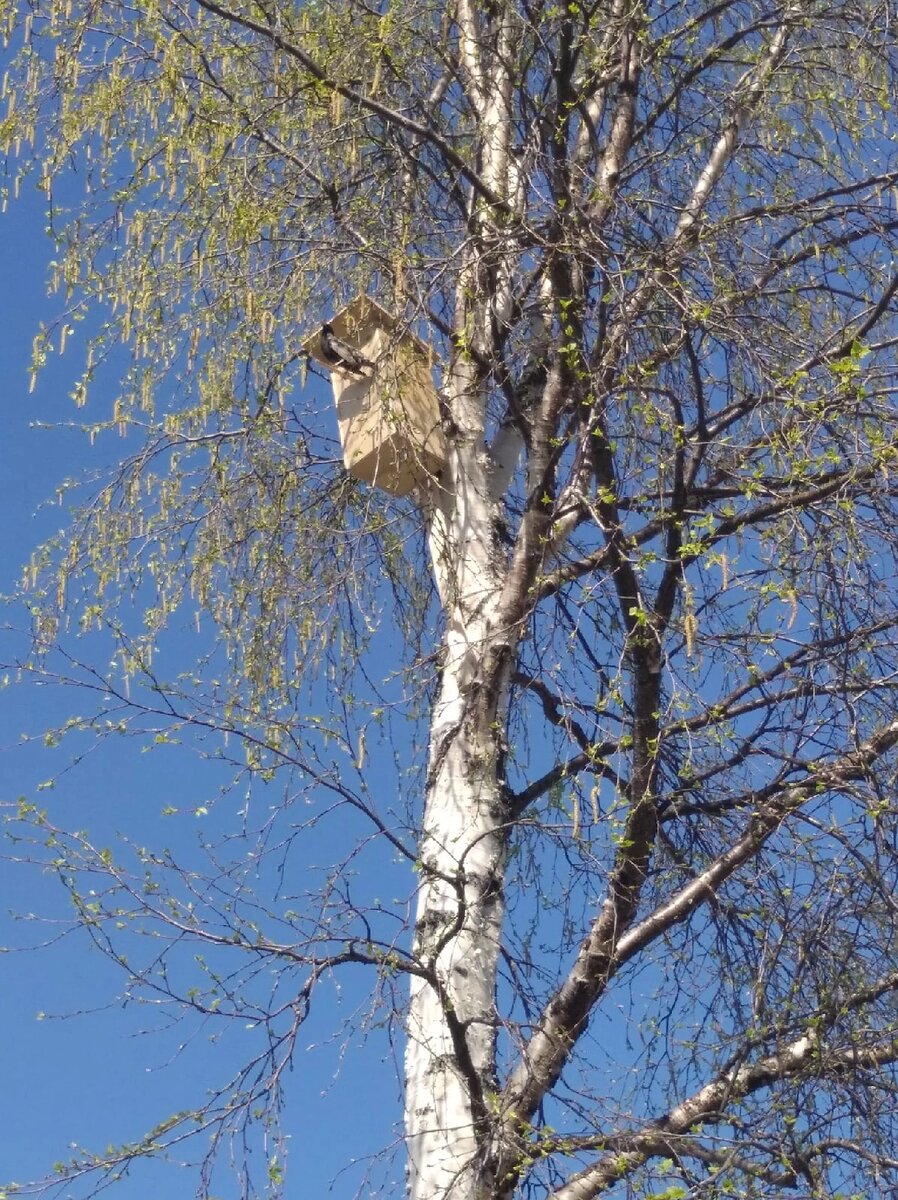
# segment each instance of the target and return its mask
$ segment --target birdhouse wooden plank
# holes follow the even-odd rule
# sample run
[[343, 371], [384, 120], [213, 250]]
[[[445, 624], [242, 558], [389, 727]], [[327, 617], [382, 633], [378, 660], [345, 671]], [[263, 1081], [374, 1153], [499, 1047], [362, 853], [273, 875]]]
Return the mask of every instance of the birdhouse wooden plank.
[[399, 328], [395, 318], [368, 297], [359, 296], [329, 322], [335, 339], [373, 364], [361, 372], [349, 370], [324, 354], [319, 332], [305, 340], [304, 347], [314, 360], [330, 370], [345, 468], [350, 474], [398, 496], [405, 495], [418, 485], [439, 476], [446, 460], [446, 443], [440, 422], [437, 395], [433, 382], [428, 349], [417, 338]]

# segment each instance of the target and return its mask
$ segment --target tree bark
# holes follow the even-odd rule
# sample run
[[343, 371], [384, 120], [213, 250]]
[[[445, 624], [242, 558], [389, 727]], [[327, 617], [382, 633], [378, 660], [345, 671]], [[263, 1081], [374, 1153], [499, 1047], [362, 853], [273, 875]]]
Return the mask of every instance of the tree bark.
[[494, 542], [494, 503], [487, 455], [483, 448], [484, 405], [476, 370], [464, 352], [458, 352], [445, 400], [460, 429], [443, 484], [430, 498], [432, 558], [445, 613], [444, 662], [430, 733], [414, 953], [425, 973], [412, 981], [407, 1041], [405, 1118], [408, 1143], [409, 1194], [413, 1200], [467, 1200], [481, 1194], [478, 1166], [487, 1131], [491, 1089], [495, 1090], [495, 984], [504, 910], [503, 885], [508, 831], [502, 774], [512, 646], [500, 623], [500, 602], [507, 570]]

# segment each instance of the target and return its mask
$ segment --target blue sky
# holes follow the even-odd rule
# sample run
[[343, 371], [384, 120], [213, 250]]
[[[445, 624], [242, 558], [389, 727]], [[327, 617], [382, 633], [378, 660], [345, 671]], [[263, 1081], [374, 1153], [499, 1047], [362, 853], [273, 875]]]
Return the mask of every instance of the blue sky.
[[[70, 903], [54, 878], [31, 865], [0, 861], [0, 945], [11, 949], [0, 960], [0, 1181], [24, 1181], [45, 1172], [76, 1141], [95, 1150], [137, 1136], [175, 1110], [201, 1101], [205, 1082], [221, 1081], [242, 1060], [251, 1031], [231, 1028], [213, 1043], [206, 1028], [181, 1051], [182, 1028], [166, 1029], [153, 1011], [119, 1002], [122, 977], [79, 933], [69, 933]], [[52, 254], [38, 195], [27, 189], [0, 221], [0, 266], [3, 278], [0, 353], [5, 400], [0, 456], [3, 519], [0, 523], [0, 591], [10, 591], [35, 545], [64, 525], [67, 511], [52, 500], [60, 482], [91, 464], [87, 439], [74, 430], [37, 428], [76, 418], [69, 392], [78, 368], [77, 353], [51, 360], [29, 396], [27, 371], [32, 340], [40, 321], [52, 319], [58, 301], [45, 295], [46, 264]], [[174, 791], [185, 806], [200, 802], [221, 784], [213, 768], [185, 749], [166, 747], [163, 754], [142, 755], [134, 741], [109, 743], [61, 776], [52, 791], [39, 792], [39, 784], [65, 768], [72, 748], [46, 749], [39, 738], [23, 745], [22, 735], [38, 735], [77, 703], [77, 698], [34, 687], [11, 687], [0, 692], [0, 801], [5, 807], [21, 797], [47, 808], [59, 825], [87, 830], [100, 845], [122, 833], [137, 839], [163, 838], [185, 851], [197, 835], [188, 818], [164, 824], [159, 812]], [[323, 992], [299, 1038], [304, 1049], [288, 1081], [289, 1195], [351, 1197], [361, 1182], [364, 1166], [349, 1166], [394, 1140], [400, 1107], [386, 1034], [374, 1029], [363, 1050], [358, 1042], [327, 1041], [339, 1015], [351, 1020], [362, 993], [356, 989], [361, 979], [347, 975]], [[171, 1195], [193, 1195], [194, 1175], [156, 1167], [126, 1184], [115, 1194], [133, 1198], [161, 1185]], [[382, 1194], [401, 1192], [401, 1155], [385, 1175], [396, 1184]], [[218, 1180], [222, 1200], [238, 1195], [226, 1172]], [[329, 851], [325, 833], [315, 849], [326, 862]], [[53, 943], [40, 950], [19, 949], [44, 942]], [[64, 1021], [55, 1014], [78, 1014]]]
[[[187, 1041], [184, 1029], [145, 1006], [121, 1006], [122, 976], [77, 932], [58, 938], [69, 927], [70, 903], [55, 879], [30, 865], [0, 862], [0, 945], [19, 948], [53, 940], [48, 948], [0, 954], [0, 1066], [6, 1086], [0, 1100], [0, 1180], [31, 1179], [65, 1156], [72, 1141], [96, 1150], [139, 1135], [176, 1110], [202, 1102], [205, 1087], [225, 1080], [244, 1060], [255, 1033], [235, 1021], [213, 1042], [205, 1026]], [[111, 739], [71, 770], [64, 770], [78, 742], [47, 749], [39, 734], [79, 705], [79, 696], [28, 686], [0, 690], [0, 802], [10, 804], [20, 796], [45, 808], [61, 827], [87, 829], [96, 845], [115, 845], [119, 834], [190, 857], [200, 828], [190, 811], [209, 802], [226, 779], [222, 769], [201, 760], [187, 747], [167, 746], [145, 755], [135, 740]], [[27, 370], [34, 330], [55, 315], [55, 298], [46, 298], [45, 269], [53, 248], [44, 233], [40, 199], [25, 194], [0, 223], [0, 253], [4, 277], [2, 359], [7, 399], [0, 480], [5, 518], [0, 526], [0, 590], [11, 589], [35, 545], [64, 526], [67, 512], [52, 500], [59, 483], [120, 449], [114, 439], [91, 448], [83, 434], [66, 428], [34, 428], [78, 419], [69, 391], [80, 366], [76, 351], [50, 361], [29, 396]], [[401, 1106], [392, 1055], [402, 1052], [381, 1027], [347, 1040], [339, 1026], [358, 1027], [369, 978], [354, 967], [320, 992], [298, 1040], [303, 1048], [287, 1081], [287, 1129], [291, 1138], [286, 1195], [350, 1199], [364, 1182], [369, 1156], [397, 1143]], [[298, 870], [312, 876], [344, 856], [352, 817], [338, 812], [335, 820], [305, 832]], [[140, 1171], [116, 1193], [130, 1200], [158, 1187], [167, 1195], [193, 1195], [196, 1174], [162, 1166]], [[387, 868], [382, 854], [375, 871], [351, 882], [356, 900], [383, 890], [387, 901], [411, 894], [415, 879], [407, 863]], [[373, 736], [365, 769], [373, 794], [388, 808], [398, 786], [390, 756], [379, 756]], [[599, 1060], [609, 1067], [623, 1044], [616, 1007], [595, 1021]], [[371, 1180], [384, 1200], [403, 1191], [401, 1150], [375, 1169]], [[238, 1190], [225, 1172], [218, 1176], [220, 1200], [236, 1200]], [[183, 811], [172, 821], [161, 813], [172, 801]], [[38, 791], [40, 783], [59, 774], [53, 790]], [[641, 984], [649, 991], [659, 981], [652, 972]], [[382, 650], [379, 664], [388, 675], [393, 667]], [[97, 395], [90, 401], [100, 408], [113, 397]], [[36, 914], [41, 920], [16, 920], [15, 914]], [[371, 831], [358, 822], [358, 838]], [[38, 735], [23, 746], [22, 734]]]

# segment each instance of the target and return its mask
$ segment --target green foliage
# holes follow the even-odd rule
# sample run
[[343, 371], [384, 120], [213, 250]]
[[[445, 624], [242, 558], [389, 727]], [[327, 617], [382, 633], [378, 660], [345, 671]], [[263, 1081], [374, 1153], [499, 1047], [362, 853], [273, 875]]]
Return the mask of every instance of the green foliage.
[[[371, 285], [379, 266], [363, 247], [392, 241], [400, 211], [373, 203], [392, 154], [382, 137], [327, 85], [308, 76], [291, 56], [196, 9], [177, 13], [159, 2], [135, 7], [70, 4], [8, 5], [5, 20], [18, 55], [3, 84], [10, 113], [2, 141], [19, 182], [31, 179], [46, 195], [58, 248], [50, 283], [66, 306], [57, 322], [36, 337], [32, 370], [75, 341], [87, 364], [74, 393], [89, 439], [121, 437], [122, 461], [58, 543], [36, 552], [24, 582], [40, 643], [50, 645], [60, 629], [107, 630], [116, 644], [117, 669], [126, 677], [152, 679], [164, 630], [194, 623], [206, 641], [207, 681], [237, 727], [256, 729], [276, 752], [304, 682], [326, 664], [336, 687], [350, 674], [379, 620], [378, 586], [385, 576], [400, 593], [413, 645], [430, 596], [415, 553], [407, 505], [387, 513], [343, 476], [323, 384], [312, 395], [306, 381], [303, 342], [329, 312]], [[293, 30], [331, 79], [376, 75], [386, 44], [395, 70], [414, 52], [408, 32], [393, 32], [389, 18], [350, 18], [340, 7], [305, 5]], [[115, 372], [122, 380], [111, 411], [97, 410]], [[75, 192], [73, 170], [87, 182], [83, 198]]]

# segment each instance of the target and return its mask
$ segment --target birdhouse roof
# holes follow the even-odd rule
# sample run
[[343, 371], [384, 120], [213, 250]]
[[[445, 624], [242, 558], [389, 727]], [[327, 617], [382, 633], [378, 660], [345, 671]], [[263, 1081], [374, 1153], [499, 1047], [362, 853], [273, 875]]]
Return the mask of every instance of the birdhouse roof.
[[[393, 336], [400, 327], [400, 321], [367, 295], [359, 295], [329, 320], [336, 336], [355, 348], [360, 348], [368, 339], [375, 328]], [[303, 349], [317, 362], [329, 370], [333, 370], [333, 363], [329, 362], [322, 356], [319, 346], [320, 327], [302, 341]], [[430, 361], [432, 353], [431, 348], [407, 330], [402, 330], [397, 338], [400, 342], [413, 344], [426, 360]]]

